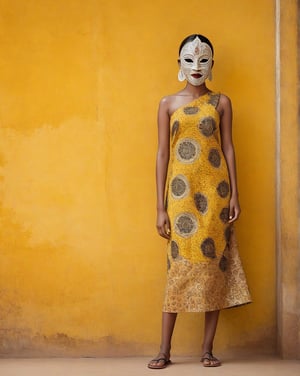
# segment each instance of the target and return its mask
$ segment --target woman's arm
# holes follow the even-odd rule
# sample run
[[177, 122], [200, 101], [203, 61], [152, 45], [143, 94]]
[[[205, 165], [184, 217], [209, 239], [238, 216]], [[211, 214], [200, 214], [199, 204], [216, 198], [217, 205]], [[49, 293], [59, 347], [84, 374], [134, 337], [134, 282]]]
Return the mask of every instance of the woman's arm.
[[157, 229], [160, 235], [165, 238], [170, 239], [170, 224], [168, 215], [164, 205], [164, 196], [167, 174], [169, 159], [169, 120], [170, 122], [168, 111], [169, 105], [167, 96], [161, 100], [158, 111], [158, 147], [156, 163], [156, 177], [157, 199]]
[[218, 107], [219, 112], [221, 117], [220, 121], [221, 141], [221, 145], [224, 156], [226, 160], [229, 174], [231, 193], [229, 212], [229, 223], [233, 222], [238, 219], [241, 211], [238, 198], [238, 193], [236, 171], [235, 153], [232, 138], [232, 108], [230, 99], [226, 95], [221, 95]]

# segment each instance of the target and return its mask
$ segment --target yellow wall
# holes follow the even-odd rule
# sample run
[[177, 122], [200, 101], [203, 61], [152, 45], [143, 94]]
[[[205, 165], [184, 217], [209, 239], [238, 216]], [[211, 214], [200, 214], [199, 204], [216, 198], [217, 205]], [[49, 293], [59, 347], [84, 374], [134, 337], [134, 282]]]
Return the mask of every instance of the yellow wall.
[[[214, 80], [210, 87], [224, 92], [232, 98], [234, 109], [234, 136], [236, 147], [242, 215], [237, 226], [240, 251], [254, 301], [252, 305], [222, 312], [215, 348], [218, 353], [253, 348], [257, 351], [273, 351], [275, 343], [274, 165], [275, 100], [274, 87], [274, 2], [270, 0], [217, 0], [213, 2], [194, 0], [188, 2], [155, 0], [148, 2], [133, 0], [98, 1], [94, 0], [0, 0], [0, 73], [1, 215], [0, 282], [0, 355], [5, 356], [32, 355], [113, 355], [151, 354], [157, 350], [160, 333], [161, 310], [166, 270], [165, 241], [159, 238], [155, 229], [155, 191], [154, 170], [156, 147], [156, 114], [158, 101], [164, 95], [174, 92], [183, 86], [177, 80], [177, 51], [179, 43], [188, 34], [199, 32], [210, 37], [215, 47]], [[203, 314], [184, 314], [179, 317], [173, 344], [173, 353], [198, 354], [200, 350]]]

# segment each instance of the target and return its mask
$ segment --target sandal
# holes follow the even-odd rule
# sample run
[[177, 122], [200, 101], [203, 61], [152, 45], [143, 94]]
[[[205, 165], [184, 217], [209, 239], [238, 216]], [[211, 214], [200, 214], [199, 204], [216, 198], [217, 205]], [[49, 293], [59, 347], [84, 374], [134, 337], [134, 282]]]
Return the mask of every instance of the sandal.
[[206, 352], [202, 355], [201, 359], [201, 363], [202, 361], [204, 367], [217, 367], [222, 365], [221, 361], [215, 357], [213, 355], [211, 352]]
[[[162, 369], [166, 368], [170, 363], [171, 365], [171, 360], [163, 353], [159, 353], [157, 358], [152, 359], [148, 364], [148, 368], [153, 369]], [[160, 355], [164, 355], [162, 356], [160, 358]]]

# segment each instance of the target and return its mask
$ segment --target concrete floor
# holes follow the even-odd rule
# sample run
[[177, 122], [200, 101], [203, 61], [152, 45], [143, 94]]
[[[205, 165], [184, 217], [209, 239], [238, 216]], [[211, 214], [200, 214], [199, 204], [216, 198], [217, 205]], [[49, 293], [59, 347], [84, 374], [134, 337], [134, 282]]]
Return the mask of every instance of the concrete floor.
[[151, 370], [146, 367], [149, 358], [78, 358], [74, 359], [68, 358], [28, 359], [0, 359], [0, 375], [3, 376], [92, 376], [132, 376], [166, 375], [179, 376], [205, 375], [214, 376], [216, 375], [229, 376], [300, 376], [300, 361], [293, 361], [283, 360], [272, 357], [267, 357], [248, 359], [223, 359], [223, 366], [216, 368], [203, 368], [198, 358], [173, 358], [173, 364], [163, 370]]

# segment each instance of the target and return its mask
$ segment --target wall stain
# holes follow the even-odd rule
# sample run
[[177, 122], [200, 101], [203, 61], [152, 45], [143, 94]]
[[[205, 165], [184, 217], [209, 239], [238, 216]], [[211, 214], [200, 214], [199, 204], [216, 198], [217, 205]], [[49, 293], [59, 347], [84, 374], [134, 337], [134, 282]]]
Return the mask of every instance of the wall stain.
[[[30, 329], [14, 329], [6, 330], [0, 329], [0, 358], [19, 357], [81, 357], [102, 357], [107, 356], [111, 357], [134, 356], [138, 353], [140, 355], [151, 356], [157, 349], [157, 344], [143, 344], [142, 350], [140, 343], [120, 341], [113, 336], [106, 336], [97, 338], [90, 340], [78, 337], [71, 337], [64, 333], [59, 332], [49, 336], [38, 333], [33, 334]], [[257, 346], [261, 355], [269, 355], [275, 353], [275, 341], [271, 332], [268, 332], [269, 336], [267, 341], [263, 340], [257, 341], [257, 338], [253, 338], [243, 339], [242, 344], [238, 346], [229, 346], [225, 353], [227, 357], [245, 356], [249, 355], [249, 352], [257, 353]], [[199, 354], [193, 350], [182, 352], [179, 355], [186, 356], [194, 356]], [[262, 338], [263, 334], [267, 334], [263, 328], [262, 331], [258, 330], [257, 336]]]

